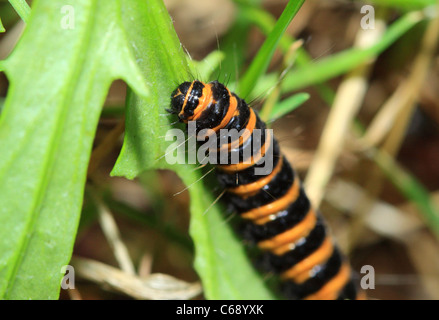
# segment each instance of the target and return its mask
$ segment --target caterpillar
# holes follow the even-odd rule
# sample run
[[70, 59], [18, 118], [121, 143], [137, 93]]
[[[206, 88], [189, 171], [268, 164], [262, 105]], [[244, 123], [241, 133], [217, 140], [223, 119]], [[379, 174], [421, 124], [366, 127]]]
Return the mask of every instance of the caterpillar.
[[[219, 184], [224, 188], [227, 202], [242, 219], [243, 224], [242, 231], [244, 237], [256, 245], [262, 252], [262, 260], [281, 280], [283, 292], [287, 298], [312, 300], [355, 299], [360, 298], [349, 263], [334, 242], [320, 213], [313, 209], [297, 174], [280, 150], [278, 143], [256, 112], [243, 100], [218, 81], [206, 83], [197, 80], [182, 83], [172, 92], [169, 112], [178, 116], [179, 120], [187, 124], [194, 120], [197, 137], [205, 130], [210, 130], [206, 136], [216, 136], [216, 173]], [[262, 170], [268, 160], [262, 158], [269, 153], [272, 161], [272, 170], [263, 174], [256, 174], [257, 169]], [[242, 133], [238, 138], [229, 135], [234, 129]], [[240, 155], [239, 161], [235, 163], [230, 162], [234, 154]], [[220, 154], [226, 155], [226, 163], [220, 162]]]

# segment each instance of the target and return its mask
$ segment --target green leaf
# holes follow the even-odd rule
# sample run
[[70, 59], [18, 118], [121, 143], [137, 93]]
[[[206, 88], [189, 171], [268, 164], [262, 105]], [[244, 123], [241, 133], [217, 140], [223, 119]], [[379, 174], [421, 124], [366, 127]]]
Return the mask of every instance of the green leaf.
[[245, 99], [251, 92], [261, 75], [266, 71], [277, 46], [288, 26], [301, 7], [305, 0], [290, 0], [278, 20], [273, 29], [270, 33], [246, 72], [243, 77], [239, 85], [239, 94]]
[[[5, 72], [11, 84], [0, 120], [0, 236], [0, 299], [57, 299], [59, 294], [62, 266], [69, 263], [77, 229], [83, 196], [87, 167], [98, 120], [109, 87], [115, 79], [122, 78], [140, 94], [147, 96], [147, 91], [126, 39], [126, 32], [120, 18], [120, 1], [72, 0], [42, 0], [33, 2], [33, 9], [24, 33], [13, 53], [4, 63]], [[75, 21], [74, 28], [62, 27], [59, 22], [64, 18], [61, 8], [68, 4], [74, 9]]]
[[[122, 151], [111, 174], [133, 178], [148, 169], [170, 169], [176, 171], [189, 188], [191, 203], [191, 211], [190, 234], [195, 244], [195, 267], [203, 283], [204, 295], [209, 299], [270, 299], [274, 296], [265, 286], [264, 280], [256, 272], [251, 262], [248, 260], [241, 240], [236, 237], [231, 227], [225, 220], [222, 207], [218, 205], [211, 206], [215, 199], [206, 183], [210, 176], [204, 179], [201, 170], [194, 170], [197, 165], [167, 163], [165, 155], [171, 142], [165, 141], [166, 130], [185, 127], [181, 126], [173, 127], [169, 124], [178, 120], [164, 110], [169, 107], [171, 93], [181, 82], [194, 80], [193, 75], [201, 74], [189, 66], [184, 53], [172, 26], [171, 20], [161, 0], [148, 0], [140, 4], [135, 8], [130, 8], [124, 2], [123, 11], [127, 13], [124, 20], [127, 29], [135, 28], [131, 21], [141, 19], [145, 22], [136, 28], [130, 35], [129, 42], [135, 45], [135, 55], [147, 83], [155, 88], [145, 100], [130, 92], [128, 98], [126, 120], [126, 132]], [[209, 207], [208, 213], [204, 214]]]
[[128, 91], [126, 118], [126, 130], [122, 150], [112, 171], [111, 175], [123, 176], [132, 179], [147, 169], [163, 169], [172, 167], [166, 162], [164, 157], [166, 149], [169, 144], [164, 138], [168, 129], [170, 129], [171, 115], [164, 109], [169, 108], [171, 92], [183, 81], [190, 81], [196, 73], [189, 71], [189, 66], [166, 9], [161, 0], [150, 0], [146, 1], [138, 1], [134, 7], [127, 2], [122, 4], [123, 16], [123, 22], [127, 30], [136, 30], [136, 32], [129, 32], [128, 40], [131, 45], [141, 71], [147, 84], [154, 89], [149, 96], [143, 99]]

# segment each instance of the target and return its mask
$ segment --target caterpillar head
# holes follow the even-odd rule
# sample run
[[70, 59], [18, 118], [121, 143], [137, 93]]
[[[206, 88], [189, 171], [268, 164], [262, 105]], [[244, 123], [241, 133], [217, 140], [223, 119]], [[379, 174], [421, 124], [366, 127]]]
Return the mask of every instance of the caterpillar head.
[[186, 122], [192, 120], [194, 115], [194, 111], [199, 104], [199, 99], [203, 94], [203, 89], [205, 85], [201, 82], [197, 80], [190, 82], [185, 82], [181, 84], [172, 92], [171, 97], [171, 109], [166, 110], [173, 114], [177, 114], [180, 120], [181, 121]]

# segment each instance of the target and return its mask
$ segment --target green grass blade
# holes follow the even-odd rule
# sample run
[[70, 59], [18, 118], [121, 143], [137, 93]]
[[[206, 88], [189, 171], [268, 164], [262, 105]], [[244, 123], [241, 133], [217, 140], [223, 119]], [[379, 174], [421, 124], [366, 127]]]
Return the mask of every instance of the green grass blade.
[[419, 208], [419, 212], [422, 214], [424, 219], [435, 234], [439, 239], [439, 209], [430, 198], [429, 192], [424, 187], [417, 179], [406, 171], [387, 154], [377, 150], [372, 157], [376, 163], [389, 179], [400, 191], [407, 199], [411, 201]]
[[[282, 92], [289, 92], [320, 84], [328, 80], [341, 75], [351, 70], [360, 64], [379, 55], [409, 30], [422, 20], [426, 18], [421, 12], [416, 11], [406, 14], [393, 23], [388, 29], [383, 36], [375, 45], [365, 48], [355, 48], [346, 50], [316, 61], [312, 63], [301, 64], [287, 74], [282, 84]], [[262, 95], [275, 85], [277, 81], [277, 74], [269, 74], [261, 77], [251, 95], [250, 99]]]
[[[242, 17], [250, 23], [255, 24], [264, 34], [268, 35], [273, 29], [276, 22], [274, 18], [271, 14], [264, 10], [258, 7], [247, 7], [243, 12]], [[324, 83], [315, 85], [317, 90], [319, 94], [326, 103], [331, 104], [334, 96], [333, 90]], [[313, 59], [308, 53], [305, 48], [301, 47], [297, 49], [297, 53], [296, 62], [298, 66], [302, 66], [311, 63]], [[279, 42], [279, 47], [285, 55], [295, 40], [294, 38], [289, 35], [290, 34], [285, 33]], [[249, 100], [256, 99], [258, 95], [250, 94]]]
[[269, 120], [273, 121], [280, 118], [296, 109], [304, 103], [311, 97], [308, 93], [299, 93], [297, 94], [296, 94], [291, 97], [287, 98], [280, 102], [275, 105], [269, 116]]
[[[268, 12], [262, 8], [258, 7], [253, 7], [247, 6], [242, 12], [242, 18], [255, 25], [266, 35], [268, 36], [274, 29], [276, 22], [275, 18]], [[284, 53], [288, 50], [293, 41], [292, 37], [286, 33], [284, 33], [279, 41], [279, 46]]]
[[[81, 210], [87, 167], [98, 119], [110, 85], [115, 79], [122, 78], [140, 94], [146, 95], [147, 91], [127, 43], [123, 26], [120, 21], [120, 1], [66, 0], [42, 0], [33, 2], [33, 10], [22, 38], [10, 56], [4, 63], [5, 72], [10, 82], [10, 86], [4, 108], [0, 117], [0, 236], [0, 299], [57, 299], [59, 294], [62, 266], [68, 264], [71, 256]], [[73, 5], [77, 19], [74, 28], [60, 28], [61, 8], [67, 4]]]
[[238, 92], [241, 97], [246, 98], [251, 92], [261, 75], [265, 73], [277, 46], [286, 29], [304, 2], [304, 0], [290, 0], [288, 3], [271, 32], [258, 52], [258, 53], [252, 62], [249, 68], [241, 79]]
[[352, 48], [317, 61], [306, 66], [297, 68], [288, 74], [283, 82], [283, 91], [291, 91], [303, 88], [313, 84], [321, 83], [327, 80], [345, 73], [368, 60], [376, 57], [410, 29], [424, 18], [420, 12], [414, 12], [405, 15], [392, 24], [380, 40], [375, 44], [367, 48]]
[[436, 4], [437, 4], [437, 0], [371, 0], [370, 2], [378, 6], [387, 6], [401, 9], [406, 10], [422, 9], [422, 8]]
[[26, 23], [27, 23], [30, 15], [31, 9], [25, 0], [9, 0], [10, 3], [14, 8], [22, 20]]

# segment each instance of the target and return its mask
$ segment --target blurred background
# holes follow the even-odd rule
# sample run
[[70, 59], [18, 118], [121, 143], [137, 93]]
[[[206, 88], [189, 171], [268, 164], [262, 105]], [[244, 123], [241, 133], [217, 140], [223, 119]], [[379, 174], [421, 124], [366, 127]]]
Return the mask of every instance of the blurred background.
[[[299, 91], [310, 93], [310, 98], [301, 107], [270, 123], [285, 153], [309, 188], [310, 195], [328, 221], [339, 244], [351, 260], [354, 270], [359, 273], [363, 265], [371, 265], [375, 271], [375, 289], [366, 291], [370, 299], [439, 299], [438, 209], [439, 205], [439, 65], [437, 46], [439, 27], [436, 19], [418, 23], [375, 59], [359, 66], [353, 71], [325, 82], [323, 87], [311, 86]], [[75, 290], [61, 290], [61, 299], [130, 299], [138, 297], [127, 289], [131, 284], [122, 280], [118, 285], [105, 282], [101, 275], [87, 275], [87, 268], [79, 269], [83, 257], [117, 268], [122, 264], [117, 252], [121, 246], [140, 277], [158, 273], [168, 275], [187, 284], [196, 284], [199, 280], [193, 268], [194, 247], [188, 234], [189, 218], [189, 199], [187, 191], [180, 193], [185, 187], [174, 173], [169, 171], [146, 172], [133, 181], [109, 176], [122, 144], [124, 107], [126, 91], [126, 84], [118, 80], [111, 87], [100, 121], [90, 166], [81, 224], [74, 251], [78, 267]], [[192, 59], [201, 60], [214, 50], [226, 51], [232, 55], [219, 68], [220, 78], [237, 81], [266, 38], [260, 26], [248, 23], [252, 11], [245, 11], [243, 3], [260, 3], [255, 6], [274, 18], [279, 17], [287, 2], [283, 0], [247, 1], [217, 0], [165, 0], [166, 4], [181, 42]], [[367, 2], [359, 1], [307, 0], [287, 30], [290, 36], [301, 41], [300, 45], [315, 62], [353, 47], [360, 47], [369, 41], [360, 23], [365, 14], [360, 11]], [[0, 59], [6, 57], [19, 37], [23, 25], [6, 2], [0, 2], [2, 21], [8, 31], [1, 36]], [[380, 37], [387, 27], [409, 12], [420, 12], [416, 4], [403, 7], [379, 6], [379, 0], [373, 5], [375, 12], [374, 37]], [[282, 71], [284, 54], [278, 50], [270, 66], [269, 72]], [[5, 76], [0, 74], [0, 109], [9, 85]], [[92, 195], [95, 188], [103, 191], [103, 204], [95, 200]], [[251, 104], [259, 110], [265, 96]], [[158, 286], [166, 286], [166, 279], [158, 279]], [[339, 127], [347, 128], [340, 139]], [[197, 299], [203, 299], [202, 292], [194, 294]]]

